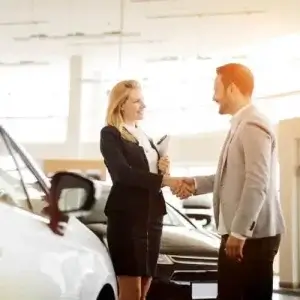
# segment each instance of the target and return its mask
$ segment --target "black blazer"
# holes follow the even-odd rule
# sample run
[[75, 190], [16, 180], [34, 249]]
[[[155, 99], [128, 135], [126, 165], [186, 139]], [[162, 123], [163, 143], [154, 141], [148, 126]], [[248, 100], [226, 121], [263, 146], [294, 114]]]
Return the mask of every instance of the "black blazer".
[[[110, 174], [113, 184], [106, 205], [105, 212], [108, 217], [111, 212], [121, 212], [133, 215], [133, 216], [148, 217], [150, 214], [154, 216], [163, 216], [166, 212], [165, 201], [161, 189], [163, 176], [159, 174], [150, 173], [148, 162], [143, 149], [138, 143], [128, 141], [122, 138], [120, 133], [114, 126], [106, 126], [101, 130], [100, 145], [100, 149], [103, 156], [105, 164]], [[149, 142], [156, 151], [156, 149], [152, 141]]]

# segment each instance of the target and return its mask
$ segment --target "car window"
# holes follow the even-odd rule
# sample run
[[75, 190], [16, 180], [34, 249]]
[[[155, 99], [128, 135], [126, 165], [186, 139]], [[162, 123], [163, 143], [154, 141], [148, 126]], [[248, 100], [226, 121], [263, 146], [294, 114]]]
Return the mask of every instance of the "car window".
[[167, 204], [167, 216], [171, 223], [169, 224], [165, 224], [164, 222], [164, 225], [180, 226], [190, 228], [192, 229], [196, 227], [183, 216], [173, 207], [169, 204]]
[[166, 215], [164, 215], [163, 220], [163, 225], [168, 226], [175, 226], [175, 225], [172, 220], [172, 219], [168, 213], [168, 211]]
[[[101, 223], [105, 224], [107, 222], [107, 218], [104, 212], [104, 210], [107, 200], [111, 187], [110, 185], [103, 184], [103, 182], [95, 180], [94, 182], [96, 190], [96, 196], [95, 194], [97, 200], [93, 208], [92, 212], [88, 215], [80, 218], [82, 222], [87, 224], [96, 223]], [[163, 224], [166, 226], [182, 226], [190, 228], [195, 228], [191, 223], [186, 220], [182, 215], [169, 204], [165, 207], [167, 208], [167, 213], [163, 219]]]
[[5, 202], [36, 213], [40, 215], [45, 203], [44, 199], [46, 195], [38, 180], [26, 164], [17, 150], [12, 144], [9, 139], [1, 135], [0, 138], [0, 188], [1, 192], [0, 197], [0, 201]]

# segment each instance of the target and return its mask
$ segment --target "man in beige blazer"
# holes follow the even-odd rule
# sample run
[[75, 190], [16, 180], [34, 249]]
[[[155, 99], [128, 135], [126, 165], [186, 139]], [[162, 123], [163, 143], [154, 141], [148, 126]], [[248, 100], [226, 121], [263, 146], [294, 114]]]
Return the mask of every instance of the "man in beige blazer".
[[220, 155], [217, 172], [213, 175], [185, 179], [186, 184], [172, 191], [183, 199], [192, 193], [196, 195], [213, 192], [213, 205], [216, 224], [218, 231], [222, 238], [219, 253], [219, 261], [218, 300], [267, 300], [272, 299], [273, 281], [273, 262], [280, 243], [280, 236], [284, 231], [284, 221], [278, 196], [277, 177], [277, 169], [276, 138], [272, 127], [267, 118], [256, 109], [251, 103], [251, 98], [254, 86], [254, 79], [250, 70], [243, 65], [231, 63], [218, 68], [214, 89], [214, 100], [219, 106], [219, 113], [232, 115], [231, 126]]

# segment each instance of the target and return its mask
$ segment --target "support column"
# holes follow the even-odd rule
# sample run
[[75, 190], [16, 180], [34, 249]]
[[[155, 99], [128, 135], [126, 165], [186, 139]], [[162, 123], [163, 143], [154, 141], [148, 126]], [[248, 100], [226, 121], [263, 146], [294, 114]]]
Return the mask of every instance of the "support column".
[[82, 77], [82, 56], [71, 56], [69, 64], [69, 76], [70, 80], [69, 93], [69, 113], [68, 122], [67, 137], [68, 153], [69, 157], [76, 158], [80, 158], [80, 141], [81, 119], [81, 111], [82, 89], [82, 85], [81, 81]]
[[279, 123], [278, 128], [279, 157], [280, 169], [280, 195], [281, 203], [286, 224], [286, 233], [283, 235], [280, 250], [280, 267], [279, 271], [280, 279], [280, 287], [287, 288], [296, 288], [300, 287], [300, 202], [300, 122], [300, 118], [295, 118], [297, 119], [285, 120]]

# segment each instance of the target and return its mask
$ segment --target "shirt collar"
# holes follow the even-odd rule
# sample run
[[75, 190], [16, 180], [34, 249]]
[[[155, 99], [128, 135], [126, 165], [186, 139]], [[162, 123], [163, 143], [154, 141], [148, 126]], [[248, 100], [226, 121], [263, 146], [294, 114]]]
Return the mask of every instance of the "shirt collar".
[[240, 119], [244, 112], [248, 110], [248, 108], [252, 106], [252, 104], [249, 104], [243, 107], [239, 110], [232, 116], [231, 121], [232, 126], [236, 124], [237, 124], [237, 123]]

